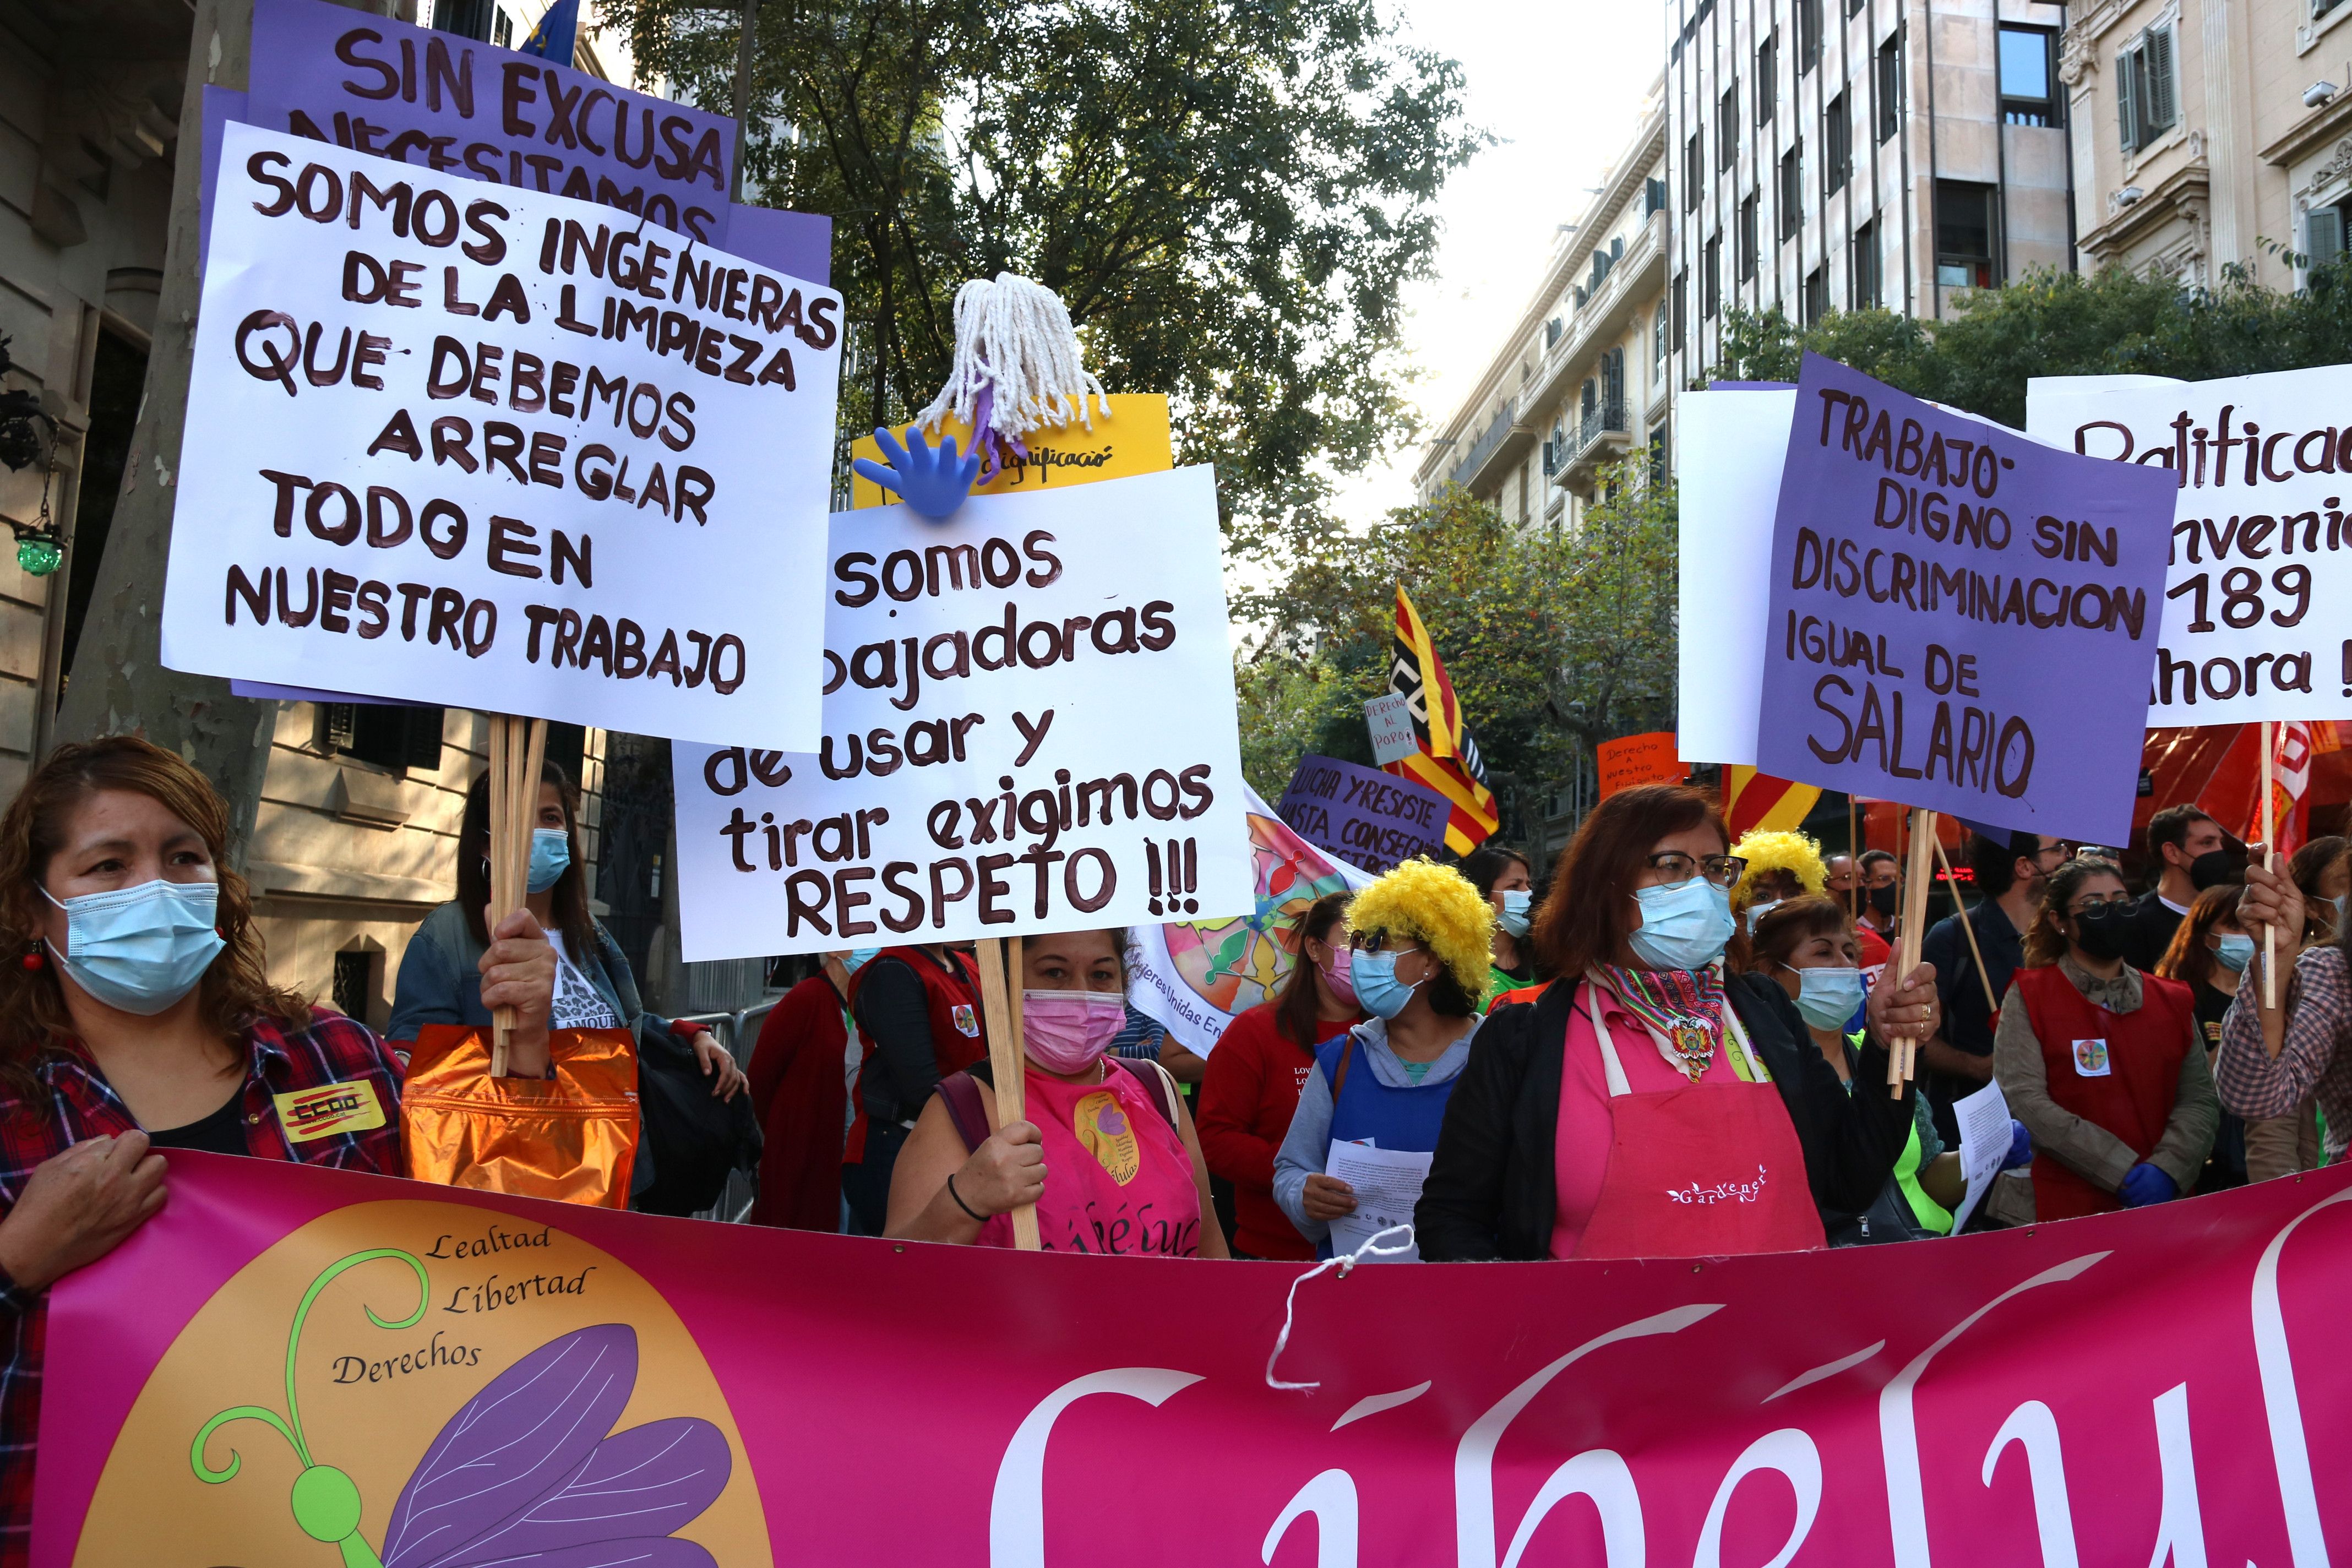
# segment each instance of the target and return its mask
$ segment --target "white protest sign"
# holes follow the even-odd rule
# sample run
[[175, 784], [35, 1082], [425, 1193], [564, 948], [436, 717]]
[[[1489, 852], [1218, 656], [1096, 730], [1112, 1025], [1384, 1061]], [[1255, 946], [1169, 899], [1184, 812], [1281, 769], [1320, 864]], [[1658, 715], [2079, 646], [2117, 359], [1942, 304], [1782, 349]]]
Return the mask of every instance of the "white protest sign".
[[1369, 700], [1364, 704], [1371, 748], [1376, 763], [1383, 766], [1404, 760], [1420, 750], [1412, 720], [1412, 697], [1393, 692]]
[[1764, 668], [1755, 651], [1767, 642], [1774, 521], [1797, 395], [1792, 388], [1687, 392], [1679, 400], [1679, 540], [1677, 759], [1752, 766], [1755, 763]]
[[586, 202], [460, 179], [246, 125], [226, 125], [168, 570], [161, 652], [173, 669], [428, 703], [497, 710], [662, 735], [806, 749], [820, 734], [822, 585], [808, 566], [823, 552], [838, 374], [840, 298]]
[[2352, 528], [2344, 507], [2352, 491], [2352, 426], [2327, 423], [2352, 406], [2352, 366], [2333, 366], [2192, 384], [2120, 384], [2116, 377], [2041, 378], [2031, 384], [2028, 433], [2062, 449], [2171, 469], [2180, 480], [2147, 723], [2153, 726], [2352, 718], [2352, 637], [2343, 607], [2352, 604]]
[[681, 744], [673, 748], [684, 954], [689, 961], [808, 952], [895, 941], [938, 942], [1245, 914], [1255, 908], [1213, 476], [1204, 466], [1015, 496], [971, 498], [943, 525], [897, 506], [836, 514], [824, 571], [824, 739], [817, 755]]

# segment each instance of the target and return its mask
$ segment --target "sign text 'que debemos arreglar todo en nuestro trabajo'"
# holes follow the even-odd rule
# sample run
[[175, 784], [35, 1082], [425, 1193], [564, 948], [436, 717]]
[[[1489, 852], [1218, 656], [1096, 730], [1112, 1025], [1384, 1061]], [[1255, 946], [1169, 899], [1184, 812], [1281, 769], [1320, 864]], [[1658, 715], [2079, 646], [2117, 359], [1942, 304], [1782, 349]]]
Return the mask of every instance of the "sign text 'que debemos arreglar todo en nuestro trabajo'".
[[2032, 832], [2116, 844], [2128, 837], [2156, 644], [2173, 490], [2170, 475], [2098, 463], [1906, 395], [1817, 354], [1803, 361], [1775, 522], [1757, 763], [1767, 773]]
[[820, 951], [897, 941], [946, 942], [1244, 913], [1254, 907], [1213, 476], [1204, 466], [1009, 496], [975, 496], [942, 524], [898, 505], [835, 514], [825, 573], [824, 739], [815, 753], [680, 744], [673, 748], [684, 952], [689, 961]]
[[820, 735], [823, 585], [804, 566], [824, 550], [841, 327], [839, 296], [585, 202], [442, 175], [247, 125], [226, 126], [164, 604], [163, 660], [181, 670], [452, 706], [482, 707], [672, 737], [808, 748]]

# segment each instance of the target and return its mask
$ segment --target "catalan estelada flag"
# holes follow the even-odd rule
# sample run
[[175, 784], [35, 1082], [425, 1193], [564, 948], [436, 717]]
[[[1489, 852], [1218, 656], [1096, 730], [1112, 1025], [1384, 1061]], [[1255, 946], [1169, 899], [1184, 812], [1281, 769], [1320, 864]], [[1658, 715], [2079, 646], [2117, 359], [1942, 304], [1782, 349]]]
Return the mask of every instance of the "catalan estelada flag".
[[1402, 585], [1397, 588], [1391, 691], [1408, 697], [1419, 752], [1385, 767], [1386, 771], [1416, 780], [1444, 795], [1452, 805], [1445, 843], [1455, 855], [1467, 855], [1497, 829], [1499, 816], [1475, 740], [1461, 715], [1455, 695], [1430, 637]]
[[1754, 766], [1733, 765], [1724, 768], [1724, 810], [1730, 837], [1735, 843], [1752, 830], [1794, 831], [1818, 802], [1822, 790], [1759, 773]]

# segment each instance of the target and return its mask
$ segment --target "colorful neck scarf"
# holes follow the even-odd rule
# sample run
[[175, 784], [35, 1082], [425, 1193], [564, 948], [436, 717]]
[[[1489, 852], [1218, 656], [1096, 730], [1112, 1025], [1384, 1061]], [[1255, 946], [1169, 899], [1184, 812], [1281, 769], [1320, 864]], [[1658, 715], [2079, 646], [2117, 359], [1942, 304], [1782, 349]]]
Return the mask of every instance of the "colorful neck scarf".
[[1717, 964], [1699, 971], [1675, 970], [1656, 971], [1601, 963], [1598, 973], [1625, 1009], [1650, 1028], [1664, 1060], [1696, 1082], [1709, 1067], [1724, 1036], [1724, 994], [1721, 970]]

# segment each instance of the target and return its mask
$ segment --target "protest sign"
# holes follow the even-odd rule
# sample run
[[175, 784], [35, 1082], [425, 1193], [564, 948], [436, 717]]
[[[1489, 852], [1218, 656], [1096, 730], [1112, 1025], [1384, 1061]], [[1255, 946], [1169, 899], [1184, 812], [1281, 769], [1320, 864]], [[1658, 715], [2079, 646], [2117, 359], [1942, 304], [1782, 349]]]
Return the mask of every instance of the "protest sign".
[[[2337, 1305], [2352, 1287], [2352, 1172], [2337, 1168], [2131, 1212], [1915, 1245], [1705, 1260], [1421, 1265], [1323, 1275], [1291, 1290], [1307, 1267], [1043, 1255], [671, 1220], [461, 1192], [320, 1168], [174, 1152], [169, 1205], [108, 1257], [50, 1289], [31, 1565], [304, 1563], [343, 1562], [792, 1563], [1017, 1568], [1051, 1564], [1669, 1565], [2321, 1563], [2352, 1526], [2352, 1365], [2334, 1352]], [[1164, 1475], [1136, 1454], [1181, 1457], [1182, 1507]]]
[[1675, 731], [1660, 731], [1622, 738], [1601, 742], [1595, 748], [1600, 797], [1604, 800], [1625, 788], [1650, 783], [1682, 783], [1687, 775], [1687, 766], [1678, 758]]
[[2352, 366], [2336, 365], [2190, 384], [2119, 384], [2117, 377], [2038, 378], [2029, 389], [2028, 430], [2063, 449], [2165, 474], [2175, 485], [2168, 505], [2169, 558], [2147, 721], [2149, 727], [2352, 718], [2352, 630], [2341, 611], [2352, 602], [2352, 534], [2344, 499], [2352, 493], [2352, 426], [2336, 424], [2352, 404]]
[[1370, 876], [1299, 838], [1247, 784], [1243, 786], [1255, 903], [1249, 914], [1213, 920], [1175, 921], [1130, 928], [1128, 961], [1129, 1003], [1161, 1024], [1177, 1043], [1205, 1058], [1236, 1016], [1278, 995], [1297, 963], [1300, 945], [1296, 926], [1318, 899], [1368, 886]]
[[1380, 875], [1405, 859], [1434, 854], [1443, 845], [1451, 806], [1441, 794], [1410, 779], [1325, 756], [1308, 754], [1302, 757], [1276, 808], [1281, 819], [1305, 840], [1370, 874]]
[[1679, 400], [1677, 752], [1683, 762], [1754, 765], [1763, 671], [1754, 653], [1767, 639], [1768, 596], [1760, 590], [1770, 571], [1774, 520], [1797, 395], [1791, 390], [1713, 390], [1681, 394]]
[[797, 565], [822, 548], [839, 355], [840, 299], [820, 287], [614, 225], [608, 208], [401, 169], [333, 147], [230, 123], [197, 341], [163, 624], [163, 662], [193, 672], [464, 707], [490, 707], [640, 732], [806, 748], [818, 737], [822, 585]]
[[254, 0], [248, 111], [257, 125], [414, 165], [418, 171], [602, 204], [709, 245], [730, 244], [730, 181], [738, 129], [730, 118], [612, 84], [563, 64], [314, 0]]
[[[1033, 431], [1023, 438], [1027, 456], [1018, 456], [971, 492], [976, 495], [1030, 493], [1047, 488], [1166, 470], [1174, 465], [1167, 398], [1164, 395], [1122, 395], [1108, 397], [1108, 417], [1094, 399], [1087, 405], [1095, 411], [1091, 427], [1074, 420], [1061, 427]], [[950, 414], [923, 434], [934, 447], [952, 437], [961, 454], [970, 453], [971, 431], [968, 423]], [[852, 469], [852, 510], [895, 503], [897, 497]], [[852, 442], [851, 456], [886, 463], [875, 437], [867, 434]]]
[[1376, 763], [1383, 767], [1403, 761], [1419, 752], [1420, 746], [1413, 722], [1412, 696], [1398, 692], [1391, 692], [1367, 700], [1364, 705], [1371, 748]]
[[1988, 820], [2010, 829], [2112, 843], [2127, 837], [2163, 586], [2165, 531], [2172, 502], [2169, 476], [2097, 463], [1906, 395], [1816, 354], [1804, 359], [1774, 531], [1757, 764], [1770, 774]]
[[932, 942], [1236, 913], [1251, 908], [1230, 647], [1213, 472], [1196, 468], [1011, 497], [974, 497], [941, 524], [898, 506], [835, 515], [824, 575], [824, 737], [816, 754], [688, 745], [673, 748], [685, 956], [693, 961], [857, 946], [859, 937]]

